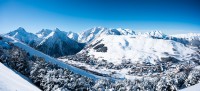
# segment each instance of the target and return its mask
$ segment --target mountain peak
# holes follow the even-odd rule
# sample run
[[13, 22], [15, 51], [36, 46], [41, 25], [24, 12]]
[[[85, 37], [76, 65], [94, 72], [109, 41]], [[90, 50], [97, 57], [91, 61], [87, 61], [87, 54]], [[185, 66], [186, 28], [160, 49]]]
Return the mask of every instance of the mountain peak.
[[25, 43], [30, 44], [31, 43], [38, 38], [35, 34], [27, 32], [26, 31], [24, 28], [20, 27], [19, 28], [15, 30], [8, 33], [6, 34], [13, 37]]
[[142, 33], [139, 32], [138, 35], [141, 35], [147, 37], [154, 37], [163, 38], [167, 36], [167, 35], [161, 32], [161, 31], [156, 30], [154, 31]]
[[106, 27], [99, 26], [97, 27], [92, 28], [94, 29], [104, 29]]
[[62, 31], [60, 29], [56, 28], [55, 27], [54, 31]]
[[49, 35], [52, 31], [53, 30], [47, 29], [43, 29], [36, 33], [36, 34], [39, 38], [43, 38]]
[[77, 41], [78, 41], [79, 34], [78, 36], [78, 34], [71, 31], [67, 32], [66, 34], [69, 38], [74, 40]]
[[51, 29], [42, 29], [42, 30], [37, 33], [41, 32], [52, 31]]
[[97, 37], [107, 35], [135, 35], [135, 32], [134, 31], [130, 29], [125, 29], [119, 28], [115, 29], [117, 28], [111, 28], [99, 27], [95, 27], [91, 29], [85, 31], [80, 34], [79, 42], [85, 43], [89, 43], [90, 42]]
[[130, 29], [117, 28], [117, 29], [121, 34], [122, 35], [135, 35], [135, 31], [134, 31]]
[[24, 30], [24, 28], [23, 27], [20, 27], [16, 30]]
[[23, 33], [27, 31], [22, 27], [20, 27], [16, 29], [15, 32], [19, 32]]
[[62, 35], [66, 35], [66, 32], [65, 31], [61, 31], [61, 30], [57, 28], [53, 30], [54, 34]]
[[10, 36], [13, 36], [18, 34], [19, 35], [25, 35], [29, 32], [26, 32], [26, 30], [24, 28], [20, 27], [15, 30], [8, 33], [6, 33]]
[[153, 30], [155, 31], [151, 31], [150, 33], [159, 34], [163, 34], [162, 31], [158, 30]]
[[150, 35], [157, 37], [165, 37], [167, 35], [162, 32], [157, 30], [156, 31], [152, 31], [151, 30]]

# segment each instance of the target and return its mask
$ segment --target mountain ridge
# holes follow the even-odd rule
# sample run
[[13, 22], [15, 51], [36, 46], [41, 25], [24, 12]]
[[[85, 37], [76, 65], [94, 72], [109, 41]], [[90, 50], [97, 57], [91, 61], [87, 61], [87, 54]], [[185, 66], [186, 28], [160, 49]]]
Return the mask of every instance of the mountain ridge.
[[[182, 43], [182, 44], [187, 45], [200, 47], [200, 34], [195, 33], [191, 34], [173, 35], [167, 35], [163, 33], [160, 31], [153, 31], [142, 33], [137, 33], [134, 31], [130, 29], [125, 29], [119, 28], [113, 29], [115, 28], [96, 27], [86, 30], [81, 33], [75, 33], [70, 31], [68, 32], [62, 31], [57, 28], [53, 30], [47, 29], [43, 29], [35, 34], [26, 32], [24, 28], [20, 27], [18, 29], [12, 32], [6, 34], [8, 35], [18, 39], [23, 42], [39, 50], [52, 56], [59, 57], [61, 57], [57, 55], [67, 56], [65, 55], [72, 55], [77, 53], [84, 48], [84, 46], [89, 44], [96, 39], [103, 36], [113, 35], [117, 36], [121, 36], [123, 35], [128, 36], [132, 36], [134, 37], [135, 35], [150, 38], [158, 39], [171, 40]], [[52, 46], [57, 45], [57, 47], [50, 50], [50, 47], [54, 47]], [[58, 54], [54, 55], [53, 53], [58, 50], [59, 51]], [[77, 50], [71, 53], [69, 51], [70, 49], [75, 50]], [[70, 47], [67, 49], [62, 46]], [[65, 50], [64, 53], [61, 51]], [[17, 35], [19, 36], [14, 36]]]

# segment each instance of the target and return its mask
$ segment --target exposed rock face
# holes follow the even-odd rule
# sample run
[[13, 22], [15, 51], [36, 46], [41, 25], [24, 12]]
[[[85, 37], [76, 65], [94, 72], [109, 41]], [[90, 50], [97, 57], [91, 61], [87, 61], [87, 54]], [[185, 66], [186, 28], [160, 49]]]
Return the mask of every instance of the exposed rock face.
[[48, 44], [43, 44], [36, 47], [36, 49], [43, 52], [44, 53], [54, 57], [58, 57], [67, 55], [71, 55], [75, 54], [80, 51], [83, 47], [84, 44], [78, 44], [78, 47], [71, 46], [71, 45], [63, 41], [61, 42], [60, 43], [60, 44], [55, 43], [51, 44], [54, 46], [50, 47], [49, 48]]
[[3, 39], [0, 35], [0, 40], [2, 40]]
[[163, 62], [168, 62], [177, 63], [181, 60], [179, 60], [173, 57], [166, 57], [164, 58], [165, 57], [161, 58], [162, 63]]
[[96, 46], [92, 49], [94, 49], [98, 52], [107, 52], [107, 48], [104, 44], [100, 44]]

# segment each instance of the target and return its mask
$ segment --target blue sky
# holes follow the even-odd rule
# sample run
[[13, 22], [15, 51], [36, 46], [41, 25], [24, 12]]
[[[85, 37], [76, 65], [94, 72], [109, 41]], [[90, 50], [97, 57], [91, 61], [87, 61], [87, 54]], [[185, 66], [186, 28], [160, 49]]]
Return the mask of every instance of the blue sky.
[[24, 27], [28, 31], [34, 33], [42, 29], [52, 29], [59, 28], [60, 30], [67, 31], [80, 32], [89, 29], [93, 27], [99, 26], [111, 28], [127, 28], [135, 30], [137, 32], [144, 32], [154, 30], [160, 30], [168, 34], [172, 34], [193, 32], [200, 33], [200, 0], [0, 0], [0, 26], [1, 30], [0, 33], [5, 33], [16, 29], [19, 27]]

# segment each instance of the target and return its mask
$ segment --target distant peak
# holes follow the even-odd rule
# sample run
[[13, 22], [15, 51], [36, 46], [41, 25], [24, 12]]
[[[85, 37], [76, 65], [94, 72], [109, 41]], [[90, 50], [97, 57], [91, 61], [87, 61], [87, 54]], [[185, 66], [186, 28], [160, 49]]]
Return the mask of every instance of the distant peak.
[[152, 30], [155, 32], [162, 32], [159, 30]]
[[77, 33], [70, 31], [68, 31], [67, 34], [77, 34]]
[[62, 36], [61, 35], [63, 36], [67, 34], [67, 32], [59, 30], [58, 28], [57, 28], [53, 30], [53, 34], [56, 35]]
[[26, 32], [24, 28], [20, 27], [19, 28], [15, 30], [18, 32], [22, 31], [20, 32]]
[[19, 27], [18, 29], [25, 29], [23, 27]]
[[55, 30], [59, 30], [60, 32], [60, 29], [59, 28], [55, 28]]
[[149, 34], [153, 34], [153, 35], [157, 34], [161, 35], [165, 35], [162, 31], [156, 30], [149, 32]]
[[107, 29], [104, 27], [99, 26], [97, 27], [91, 28], [95, 30], [98, 29]]
[[94, 28], [104, 28], [106, 27], [99, 26], [97, 27]]
[[123, 28], [119, 27], [120, 28], [116, 28], [116, 29], [123, 30]]
[[45, 32], [49, 33], [53, 31], [49, 29], [42, 29], [42, 30], [37, 33], [40, 33]]
[[17, 33], [22, 34], [23, 34], [27, 33], [25, 29], [21, 27], [20, 27], [15, 30], [8, 33], [8, 34], [13, 35]]
[[61, 32], [61, 30], [57, 28], [56, 29], [55, 27], [54, 32]]
[[43, 29], [40, 31], [53, 31], [50, 29]]
[[115, 28], [118, 30], [123, 30], [130, 31], [134, 31], [131, 29], [125, 28], [127, 29], [121, 28]]

